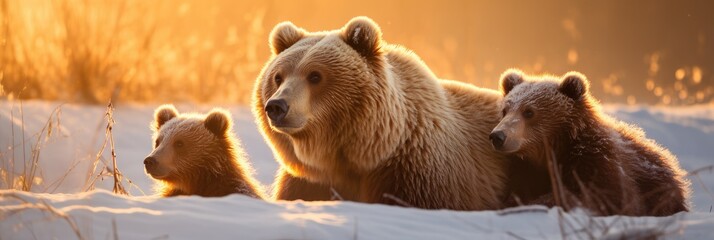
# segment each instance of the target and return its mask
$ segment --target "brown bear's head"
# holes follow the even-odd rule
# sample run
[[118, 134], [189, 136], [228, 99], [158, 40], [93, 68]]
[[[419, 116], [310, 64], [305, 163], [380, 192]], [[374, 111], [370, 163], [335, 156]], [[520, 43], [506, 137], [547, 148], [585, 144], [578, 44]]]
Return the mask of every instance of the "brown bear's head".
[[[345, 144], [338, 139], [340, 135], [351, 136], [360, 117], [372, 115], [378, 99], [382, 97], [387, 85], [385, 69], [385, 54], [382, 48], [381, 29], [370, 18], [358, 17], [349, 21], [343, 28], [334, 31], [309, 33], [289, 22], [280, 23], [271, 31], [270, 40], [273, 55], [263, 69], [257, 81], [254, 98], [254, 111], [262, 131], [273, 139], [269, 142], [283, 149], [292, 149], [301, 161], [313, 167], [322, 168], [328, 163], [315, 163], [321, 159], [332, 158], [334, 145]], [[301, 142], [301, 144], [293, 144], [288, 142]]]
[[499, 124], [494, 128], [489, 137], [497, 150], [507, 153], [513, 153], [520, 156], [531, 156], [537, 159], [545, 159], [538, 157], [544, 154], [543, 147], [546, 139], [552, 142], [560, 139], [568, 141], [575, 136], [577, 128], [575, 125], [584, 105], [587, 105], [589, 95], [588, 91], [589, 83], [585, 76], [577, 72], [570, 72], [559, 78], [550, 76], [538, 77], [530, 77], [517, 70], [508, 70], [501, 77], [501, 90], [505, 97], [503, 104], [503, 117]]
[[367, 18], [355, 18], [336, 34], [317, 33], [311, 34], [289, 22], [278, 24], [271, 33], [270, 41], [273, 51], [276, 56], [263, 72], [262, 87], [264, 110], [273, 129], [286, 134], [295, 135], [310, 128], [324, 128], [331, 123], [328, 119], [340, 114], [349, 114], [364, 95], [360, 93], [366, 88], [374, 88], [377, 82], [375, 74], [372, 70], [375, 63], [381, 61], [381, 54], [380, 50], [381, 34], [379, 27]]
[[153, 150], [144, 161], [146, 172], [156, 179], [180, 185], [181, 180], [191, 176], [186, 175], [206, 170], [221, 169], [217, 165], [230, 156], [221, 156], [215, 153], [231, 153], [225, 149], [232, 147], [229, 135], [232, 123], [230, 116], [225, 110], [215, 109], [206, 115], [192, 114], [179, 114], [175, 107], [171, 105], [163, 105], [155, 110], [155, 119], [152, 124], [154, 145]]

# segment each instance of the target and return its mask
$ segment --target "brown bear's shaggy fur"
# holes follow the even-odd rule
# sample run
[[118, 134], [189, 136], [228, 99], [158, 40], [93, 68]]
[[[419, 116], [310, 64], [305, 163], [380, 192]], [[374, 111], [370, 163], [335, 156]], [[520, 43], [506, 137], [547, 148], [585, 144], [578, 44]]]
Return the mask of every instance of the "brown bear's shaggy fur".
[[252, 176], [252, 169], [245, 156], [239, 142], [232, 134], [232, 121], [228, 112], [218, 109], [213, 109], [208, 115], [188, 114], [181, 114], [171, 105], [165, 105], [158, 108], [155, 112], [155, 119], [152, 125], [154, 132], [154, 151], [144, 160], [146, 172], [158, 181], [159, 192], [164, 196], [191, 195], [197, 195], [207, 197], [216, 197], [237, 193], [259, 198], [264, 198], [260, 185]]
[[581, 73], [571, 72], [559, 79], [555, 77], [530, 77], [517, 70], [510, 70], [503, 74], [501, 82], [504, 99], [503, 118], [490, 136], [495, 147], [523, 160], [512, 165], [510, 177], [513, 194], [525, 203], [538, 203], [553, 205], [554, 200], [547, 163], [548, 159], [554, 159], [559, 165], [559, 173], [564, 191], [564, 207], [579, 205], [603, 215], [619, 214], [632, 215], [668, 215], [688, 210], [689, 184], [684, 177], [686, 172], [680, 168], [677, 160], [670, 152], [646, 137], [640, 128], [615, 120], [602, 112], [599, 105], [589, 92], [589, 82]]
[[502, 98], [498, 92], [456, 82], [437, 79], [427, 66], [413, 53], [403, 48], [383, 42], [380, 28], [371, 20], [363, 16], [353, 19], [340, 30], [310, 33], [288, 22], [277, 25], [272, 31], [270, 40], [274, 54], [266, 64], [256, 83], [254, 94], [254, 113], [261, 131], [266, 138], [281, 166], [276, 180], [274, 195], [278, 199], [330, 200], [333, 194], [347, 200], [364, 202], [407, 205], [422, 208], [442, 208], [464, 210], [494, 209], [500, 207], [505, 196], [506, 157], [491, 147], [487, 135], [499, 120], [499, 106]]

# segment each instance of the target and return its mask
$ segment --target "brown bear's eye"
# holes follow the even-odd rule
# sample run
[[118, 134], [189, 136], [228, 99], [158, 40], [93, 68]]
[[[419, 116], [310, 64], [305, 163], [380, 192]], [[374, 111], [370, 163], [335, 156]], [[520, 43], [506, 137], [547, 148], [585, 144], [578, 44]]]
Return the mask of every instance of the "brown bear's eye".
[[175, 142], [175, 147], [180, 148], [184, 146], [184, 145], [183, 141], [179, 141], [181, 140]]
[[308, 77], [308, 81], [312, 84], [317, 84], [321, 81], [321, 77], [319, 73], [314, 71], [310, 73]]
[[159, 148], [157, 147], [159, 146], [161, 142], [160, 139], [156, 139], [155, 142], [155, 148]]
[[281, 84], [283, 80], [281, 76], [278, 74], [276, 74], [274, 78], [274, 80], [276, 84], [276, 85], [280, 85]]
[[504, 116], [505, 117], [507, 113], [507, 108], [504, 108], [502, 111], [502, 116]]
[[529, 119], [533, 117], [534, 116], [534, 112], [530, 109], [527, 109], [522, 113], [524, 118]]

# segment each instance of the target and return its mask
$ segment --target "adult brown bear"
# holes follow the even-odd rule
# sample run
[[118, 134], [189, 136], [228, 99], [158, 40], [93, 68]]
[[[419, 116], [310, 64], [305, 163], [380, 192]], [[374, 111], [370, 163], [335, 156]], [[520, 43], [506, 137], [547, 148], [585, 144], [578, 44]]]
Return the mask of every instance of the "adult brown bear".
[[254, 91], [253, 111], [260, 129], [281, 165], [274, 188], [274, 198], [281, 199], [330, 200], [333, 192], [348, 200], [371, 203], [399, 204], [423, 208], [469, 210], [495, 209], [501, 207], [505, 194], [506, 169], [507, 159], [492, 148], [488, 135], [500, 118], [500, 102], [502, 98], [498, 92], [452, 81], [437, 79], [427, 66], [413, 53], [405, 48], [384, 43], [380, 29], [372, 20], [365, 17], [351, 19], [341, 30], [309, 33], [289, 22], [278, 24], [272, 31], [270, 39], [273, 55], [266, 64], [257, 80]]

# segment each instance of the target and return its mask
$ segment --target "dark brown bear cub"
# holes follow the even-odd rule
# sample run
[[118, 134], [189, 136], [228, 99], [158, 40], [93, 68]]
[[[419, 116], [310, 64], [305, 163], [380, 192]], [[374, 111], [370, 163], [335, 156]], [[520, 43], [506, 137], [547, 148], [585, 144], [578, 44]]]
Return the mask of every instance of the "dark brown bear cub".
[[589, 93], [589, 82], [581, 73], [571, 72], [560, 78], [550, 76], [530, 77], [517, 70], [509, 70], [502, 75], [501, 88], [504, 95], [503, 118], [490, 135], [494, 147], [498, 150], [512, 155], [515, 159], [511, 168], [509, 185], [514, 199], [521, 203], [555, 205], [556, 198], [551, 187], [551, 176], [548, 170], [548, 160], [558, 163], [556, 172], [563, 194], [558, 194], [564, 207], [583, 207], [599, 215], [647, 215], [662, 216], [688, 210], [689, 183], [684, 177], [686, 172], [680, 168], [677, 160], [670, 152], [646, 137], [640, 128], [613, 119], [602, 112], [598, 103]]
[[154, 132], [154, 149], [144, 161], [146, 172], [158, 181], [158, 191], [162, 196], [195, 195], [207, 197], [217, 197], [237, 193], [259, 198], [264, 198], [260, 185], [252, 176], [253, 171], [244, 154], [237, 139], [231, 134], [232, 121], [228, 112], [216, 108], [206, 115], [194, 114], [181, 114], [171, 105], [165, 105], [158, 108], [155, 112], [155, 119], [152, 125]]

